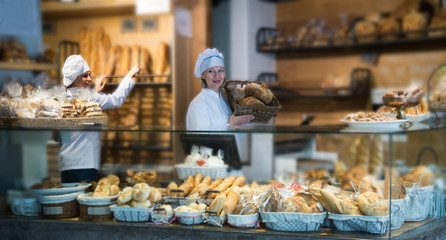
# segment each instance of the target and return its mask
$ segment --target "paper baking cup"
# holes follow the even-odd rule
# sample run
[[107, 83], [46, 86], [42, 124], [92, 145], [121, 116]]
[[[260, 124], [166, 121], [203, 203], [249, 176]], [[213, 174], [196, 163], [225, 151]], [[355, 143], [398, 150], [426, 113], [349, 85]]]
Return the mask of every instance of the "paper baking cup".
[[228, 165], [225, 165], [221, 167], [191, 167], [184, 164], [179, 164], [175, 166], [178, 175], [180, 179], [185, 179], [190, 175], [194, 176], [199, 173], [200, 173], [204, 176], [202, 177], [209, 176], [213, 178], [211, 179], [225, 178], [228, 176], [227, 169]]
[[410, 188], [406, 188], [406, 192], [410, 199], [407, 201], [407, 211], [405, 215], [405, 221], [421, 221], [426, 219], [431, 209], [433, 198], [433, 186], [424, 187], [418, 188], [419, 187]]
[[363, 216], [338, 214], [328, 213], [329, 220], [332, 220], [333, 226], [333, 230], [336, 231], [346, 232], [355, 231], [367, 232], [367, 233], [383, 235], [386, 233], [388, 226], [389, 216]]
[[391, 200], [391, 230], [399, 229], [402, 225], [404, 222], [405, 217], [406, 213], [406, 205], [409, 200], [408, 196], [404, 199]]
[[227, 219], [228, 224], [234, 227], [241, 228], [252, 228], [257, 226], [259, 219], [259, 215], [257, 212], [256, 214], [244, 215], [228, 214], [228, 221]]
[[205, 223], [212, 226], [222, 227], [225, 223], [227, 220], [227, 215], [216, 215], [204, 213], [202, 215], [204, 222]]
[[202, 224], [204, 221], [202, 217], [202, 213], [203, 215], [204, 211], [199, 211], [197, 212], [175, 212], [175, 215], [178, 219], [181, 224], [189, 225], [193, 225]]
[[119, 221], [130, 222], [147, 222], [151, 220], [151, 216], [152, 208], [142, 208], [124, 207], [120, 207], [115, 204], [114, 204], [110, 206], [110, 211], [112, 211], [114, 216], [115, 220]]
[[264, 222], [267, 228], [272, 230], [279, 231], [292, 231], [297, 232], [314, 231], [318, 231], [321, 225], [324, 221], [326, 217], [326, 213], [317, 213], [313, 214], [305, 213], [300, 213], [278, 212], [261, 212], [262, 222]]

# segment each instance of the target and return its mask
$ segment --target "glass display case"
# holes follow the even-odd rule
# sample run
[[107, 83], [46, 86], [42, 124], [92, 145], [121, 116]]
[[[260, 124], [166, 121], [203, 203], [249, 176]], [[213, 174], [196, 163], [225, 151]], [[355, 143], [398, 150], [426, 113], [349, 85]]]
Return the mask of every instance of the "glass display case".
[[[431, 119], [422, 123], [407, 122], [397, 126], [379, 122], [365, 126], [331, 125], [284, 126], [254, 125], [252, 129], [232, 131], [186, 131], [182, 125], [171, 128], [152, 126], [144, 126], [137, 129], [107, 126], [52, 127], [48, 126], [36, 127], [0, 126], [1, 177], [2, 213], [0, 217], [0, 237], [10, 238], [29, 236], [52, 237], [47, 229], [52, 229], [52, 234], [73, 234], [80, 237], [81, 230], [102, 239], [117, 233], [124, 234], [131, 232], [134, 236], [152, 235], [188, 238], [205, 237], [227, 238], [246, 237], [261, 239], [280, 238], [306, 239], [310, 238], [343, 239], [363, 238], [372, 239], [382, 238], [397, 239], [441, 237], [444, 232], [445, 215], [446, 139], [446, 126], [444, 122]], [[25, 191], [33, 184], [47, 177], [45, 170], [47, 145], [56, 131], [74, 131], [125, 132], [153, 134], [170, 133], [174, 143], [172, 149], [176, 164], [184, 163], [187, 156], [181, 140], [186, 135], [235, 135], [240, 156], [237, 161], [238, 167], [230, 169], [227, 175], [245, 175], [247, 185], [255, 181], [259, 186], [266, 185], [268, 190], [279, 188], [283, 191], [296, 190], [310, 195], [325, 216], [313, 227], [305, 226], [299, 219], [271, 220], [266, 214], [266, 208], [259, 207], [260, 217], [253, 228], [238, 228], [225, 224], [221, 228], [205, 224], [190, 226], [175, 222], [170, 224], [130, 223], [113, 220], [102, 222], [90, 222], [76, 218], [60, 219], [48, 219], [40, 214], [36, 216], [25, 216], [21, 213], [15, 214], [11, 211], [11, 190]], [[169, 180], [179, 180], [175, 166], [170, 166], [172, 170]], [[165, 187], [159, 179], [152, 185], [161, 189]], [[284, 205], [277, 210], [280, 214], [285, 211]], [[314, 212], [303, 218], [313, 219]]]

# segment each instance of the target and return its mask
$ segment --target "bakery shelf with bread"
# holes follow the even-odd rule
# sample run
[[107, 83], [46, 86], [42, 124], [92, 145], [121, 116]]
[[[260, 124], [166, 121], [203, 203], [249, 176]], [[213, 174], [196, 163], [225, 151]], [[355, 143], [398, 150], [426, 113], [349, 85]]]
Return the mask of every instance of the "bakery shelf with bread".
[[266, 84], [262, 82], [246, 81], [226, 80], [224, 86], [225, 93], [229, 103], [235, 115], [254, 115], [254, 122], [268, 123], [277, 113], [281, 108], [281, 106], [277, 99]]

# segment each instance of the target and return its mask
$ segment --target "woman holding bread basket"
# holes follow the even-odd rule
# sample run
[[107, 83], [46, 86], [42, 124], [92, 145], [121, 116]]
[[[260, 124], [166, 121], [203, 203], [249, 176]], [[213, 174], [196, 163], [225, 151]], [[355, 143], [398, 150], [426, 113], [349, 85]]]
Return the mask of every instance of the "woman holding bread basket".
[[[59, 169], [61, 172], [61, 183], [68, 183], [86, 181], [96, 181], [100, 158], [101, 137], [100, 132], [90, 131], [63, 131], [61, 134], [61, 146], [59, 154]], [[100, 109], [108, 109], [121, 106], [136, 83], [131, 79], [141, 70], [136, 64], [127, 74], [113, 93], [109, 94], [101, 93], [106, 84], [106, 75], [97, 76], [95, 82], [95, 89], [91, 97], [92, 101], [99, 103]], [[73, 99], [73, 93], [80, 89], [86, 89], [90, 87], [92, 81], [90, 68], [81, 55], [71, 55], [66, 60], [62, 69], [63, 77], [63, 83], [67, 88], [67, 100]]]
[[208, 48], [198, 56], [195, 67], [195, 76], [201, 79], [202, 90], [192, 101], [189, 106], [186, 117], [186, 126], [187, 130], [226, 130], [242, 128], [244, 124], [248, 123], [254, 119], [254, 116], [250, 115], [236, 116], [232, 112], [227, 100], [223, 96], [222, 89], [225, 79], [224, 56], [216, 49], [210, 49]]

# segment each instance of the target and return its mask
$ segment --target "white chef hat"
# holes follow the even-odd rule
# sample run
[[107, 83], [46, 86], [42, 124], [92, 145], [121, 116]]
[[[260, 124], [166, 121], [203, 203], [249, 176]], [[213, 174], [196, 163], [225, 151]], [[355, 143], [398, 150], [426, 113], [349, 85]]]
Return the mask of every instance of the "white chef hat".
[[216, 48], [212, 49], [208, 48], [199, 55], [197, 59], [195, 67], [195, 71], [194, 73], [196, 77], [201, 78], [203, 72], [209, 68], [212, 67], [216, 66], [220, 66], [224, 67], [224, 58], [223, 56]]
[[81, 55], [70, 55], [66, 60], [62, 69], [63, 78], [63, 82], [66, 87], [69, 87], [75, 80], [78, 76], [88, 71], [90, 71], [90, 68], [86, 61], [85, 61]]

